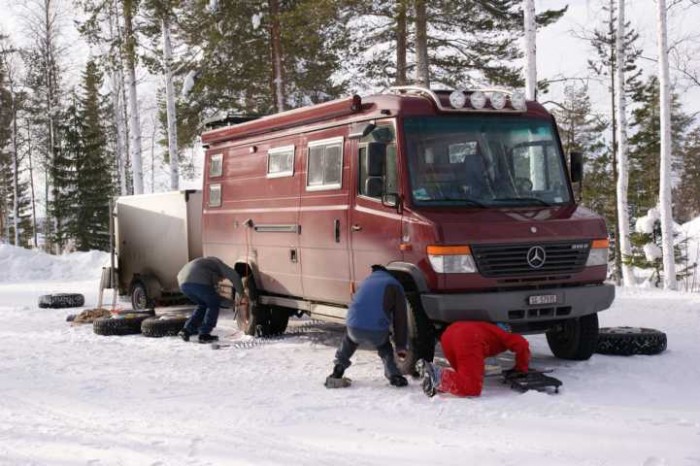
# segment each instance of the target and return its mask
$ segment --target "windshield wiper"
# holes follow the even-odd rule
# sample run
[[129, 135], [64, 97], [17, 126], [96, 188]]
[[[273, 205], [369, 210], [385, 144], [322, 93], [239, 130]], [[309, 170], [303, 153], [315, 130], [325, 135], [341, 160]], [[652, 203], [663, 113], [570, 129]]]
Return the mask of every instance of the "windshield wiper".
[[502, 198], [495, 198], [492, 200], [496, 201], [511, 202], [516, 201], [520, 202], [521, 201], [533, 201], [540, 205], [547, 206], [551, 206], [552, 204], [545, 201], [541, 199], [533, 197], [506, 197]]
[[421, 203], [435, 203], [447, 201], [450, 202], [459, 202], [483, 208], [487, 207], [486, 205], [476, 200], [468, 198], [454, 198], [444, 197], [437, 199], [432, 199], [420, 200]]

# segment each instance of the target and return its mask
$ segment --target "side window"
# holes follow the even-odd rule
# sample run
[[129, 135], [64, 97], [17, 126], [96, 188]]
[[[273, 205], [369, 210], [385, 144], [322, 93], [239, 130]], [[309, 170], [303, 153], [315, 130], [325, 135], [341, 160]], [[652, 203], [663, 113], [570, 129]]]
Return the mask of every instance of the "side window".
[[317, 141], [309, 142], [308, 146], [307, 175], [307, 190], [322, 190], [337, 189], [341, 187], [342, 179], [342, 161], [343, 137]]
[[361, 140], [359, 151], [359, 179], [358, 194], [378, 199], [385, 193], [398, 193], [397, 178], [397, 153], [395, 137], [393, 126], [386, 125], [375, 128], [371, 133]]
[[295, 147], [293, 145], [276, 148], [273, 148], [268, 151], [268, 156], [267, 177], [270, 178], [292, 176], [294, 172], [294, 153]]
[[211, 155], [210, 159], [209, 176], [212, 177], [217, 177], [222, 175], [223, 171], [223, 154], [215, 154]]
[[221, 191], [221, 184], [209, 184], [209, 192], [208, 207], [220, 207], [222, 202]]

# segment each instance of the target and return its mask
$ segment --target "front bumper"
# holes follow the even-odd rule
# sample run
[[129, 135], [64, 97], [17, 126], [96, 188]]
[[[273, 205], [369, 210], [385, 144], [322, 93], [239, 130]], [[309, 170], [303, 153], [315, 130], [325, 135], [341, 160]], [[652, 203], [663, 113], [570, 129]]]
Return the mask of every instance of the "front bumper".
[[[549, 288], [533, 290], [499, 291], [501, 292], [458, 294], [421, 294], [421, 300], [423, 308], [430, 320], [448, 323], [464, 320], [475, 320], [495, 322], [506, 322], [514, 324], [539, 322], [568, 319], [595, 313], [609, 308], [615, 297], [615, 286], [607, 284], [583, 286], [567, 288]], [[556, 295], [556, 303], [533, 305], [528, 304], [530, 296], [543, 296], [546, 295]]]

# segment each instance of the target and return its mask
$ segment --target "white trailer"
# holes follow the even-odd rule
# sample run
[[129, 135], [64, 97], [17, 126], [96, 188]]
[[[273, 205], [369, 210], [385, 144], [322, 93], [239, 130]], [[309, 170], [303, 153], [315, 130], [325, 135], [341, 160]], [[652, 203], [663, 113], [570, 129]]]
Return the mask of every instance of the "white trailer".
[[120, 295], [130, 296], [133, 309], [147, 309], [159, 304], [167, 304], [180, 297], [176, 274], [187, 262], [202, 255], [202, 191], [186, 190], [152, 194], [124, 196], [117, 199], [114, 211], [115, 250], [117, 262], [117, 282]]

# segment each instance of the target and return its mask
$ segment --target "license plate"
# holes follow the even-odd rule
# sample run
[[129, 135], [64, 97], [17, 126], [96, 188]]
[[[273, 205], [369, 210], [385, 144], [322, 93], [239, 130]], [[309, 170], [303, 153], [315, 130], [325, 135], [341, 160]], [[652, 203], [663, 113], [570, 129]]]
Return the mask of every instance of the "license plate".
[[528, 299], [529, 306], [530, 305], [554, 304], [557, 303], [557, 295], [554, 294], [550, 295], [538, 295], [530, 296]]

